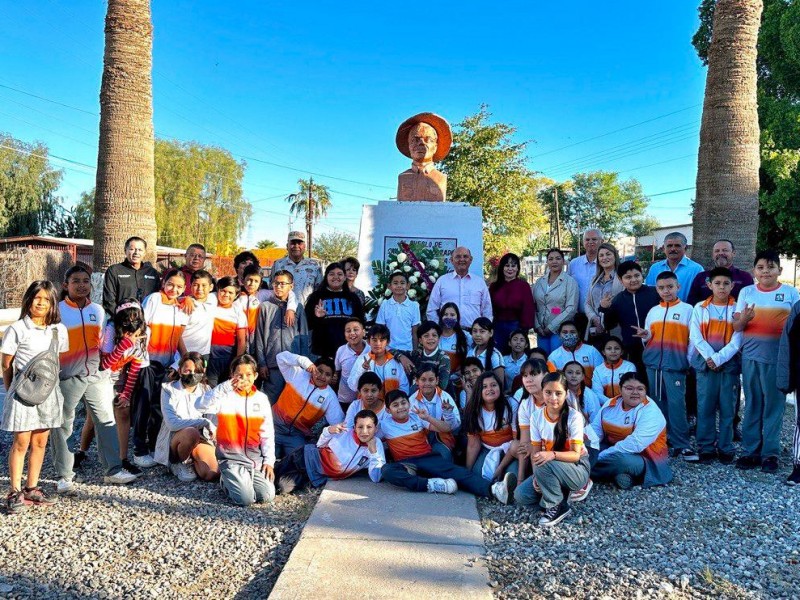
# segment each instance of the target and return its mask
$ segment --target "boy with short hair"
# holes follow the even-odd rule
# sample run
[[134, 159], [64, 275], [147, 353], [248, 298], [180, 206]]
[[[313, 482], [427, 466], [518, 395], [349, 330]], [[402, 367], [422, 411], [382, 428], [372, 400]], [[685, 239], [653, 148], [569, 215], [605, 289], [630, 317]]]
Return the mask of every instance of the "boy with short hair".
[[286, 351], [305, 356], [310, 355], [309, 335], [305, 313], [300, 305], [292, 325], [286, 323], [289, 312], [289, 303], [293, 288], [293, 276], [289, 271], [281, 270], [273, 274], [271, 282], [273, 290], [271, 295], [262, 295], [265, 299], [259, 304], [255, 335], [255, 355], [258, 365], [262, 388], [273, 404], [277, 401], [285, 385], [285, 381], [277, 364], [277, 354]]
[[604, 316], [604, 324], [610, 330], [619, 325], [621, 329], [621, 336], [628, 359], [637, 367], [637, 371], [643, 376], [647, 375], [642, 356], [645, 345], [642, 340], [634, 335], [634, 327], [643, 328], [648, 312], [660, 303], [660, 298], [655, 288], [645, 284], [641, 266], [636, 261], [625, 261], [619, 265], [617, 272], [624, 289], [612, 301], [609, 307], [600, 306], [599, 310]]
[[[515, 478], [507, 476], [501, 481], [492, 484], [481, 476], [461, 466], [456, 465], [434, 452], [428, 440], [427, 431], [450, 432], [450, 424], [432, 417], [423, 406], [412, 409], [407, 393], [401, 390], [393, 390], [387, 394], [385, 399], [388, 415], [381, 423], [382, 433], [395, 462], [386, 464], [382, 469], [383, 479], [390, 483], [417, 492], [443, 493], [454, 494], [459, 488], [479, 496], [496, 498], [506, 505], [513, 496]], [[414, 469], [413, 475], [406, 466], [411, 465]]]
[[355, 423], [355, 418], [358, 413], [363, 410], [371, 410], [377, 417], [379, 422], [378, 427], [380, 431], [380, 420], [383, 419], [386, 413], [383, 395], [383, 383], [376, 373], [367, 370], [359, 379], [358, 384], [358, 397], [348, 406], [345, 418], [345, 426], [352, 428]]
[[400, 389], [407, 393], [409, 392], [409, 383], [405, 371], [400, 363], [388, 349], [391, 336], [390, 330], [384, 325], [376, 324], [371, 327], [368, 333], [369, 348], [356, 360], [348, 378], [347, 384], [352, 389], [357, 389], [359, 379], [364, 372], [373, 371], [378, 375], [383, 383], [383, 394], [396, 389]]
[[795, 395], [795, 426], [793, 440], [793, 469], [786, 481], [786, 485], [795, 486], [800, 485], [800, 317], [800, 301], [794, 305], [785, 325], [780, 339], [776, 370], [777, 374], [776, 382], [778, 389], [785, 394], [794, 391]]
[[557, 348], [549, 355], [547, 363], [550, 370], [562, 370], [566, 364], [571, 361], [579, 362], [583, 366], [585, 377], [585, 382], [588, 387], [592, 387], [592, 379], [594, 368], [602, 364], [605, 360], [598, 350], [591, 345], [582, 342], [575, 321], [565, 320], [559, 326], [558, 332], [561, 342], [561, 346]]
[[[690, 326], [691, 353], [689, 359], [697, 374], [698, 421], [696, 435], [700, 462], [707, 462], [718, 457], [723, 464], [731, 464], [734, 458], [733, 440], [735, 408], [739, 397], [741, 364], [739, 353], [742, 342], [742, 333], [733, 331], [733, 315], [736, 303], [731, 294], [733, 286], [733, 275], [727, 268], [717, 267], [708, 272], [708, 286], [713, 296], [696, 304], [693, 310]], [[716, 428], [717, 412], [719, 413], [719, 436]]]
[[187, 324], [182, 337], [187, 352], [197, 352], [202, 355], [207, 365], [209, 360], [214, 319], [214, 308], [217, 304], [215, 295], [211, 294], [214, 284], [213, 278], [209, 272], [201, 269], [194, 272], [191, 279], [191, 285], [186, 289], [194, 300], [193, 312], [189, 315]]
[[[242, 290], [240, 295], [234, 303], [239, 306], [246, 316], [248, 325], [246, 336], [246, 352], [252, 355], [256, 355], [256, 347], [255, 334], [260, 304], [273, 297], [273, 291], [261, 288], [262, 278], [260, 267], [256, 264], [252, 264], [244, 268], [242, 275]], [[291, 328], [295, 322], [298, 303], [294, 293], [290, 291], [287, 301], [287, 309], [285, 315], [285, 324]]]
[[346, 478], [365, 468], [373, 482], [378, 483], [381, 478], [381, 469], [386, 463], [383, 445], [376, 437], [378, 430], [378, 419], [374, 412], [367, 410], [362, 410], [355, 414], [354, 427], [350, 428], [343, 423], [331, 425], [324, 428], [316, 444], [308, 444], [295, 450], [275, 466], [275, 479], [278, 492], [283, 494], [302, 489], [310, 484], [314, 487], [321, 487], [330, 479], [338, 480]]
[[417, 348], [417, 329], [421, 322], [419, 304], [408, 297], [409, 278], [403, 271], [392, 272], [389, 279], [389, 289], [392, 295], [381, 303], [376, 318], [376, 324], [386, 325], [391, 333], [394, 348], [405, 351], [411, 351]]
[[276, 358], [278, 366], [286, 382], [283, 392], [273, 407], [276, 455], [280, 458], [289, 454], [306, 443], [306, 437], [311, 435], [313, 427], [324, 417], [328, 424], [342, 423], [344, 417], [335, 392], [329, 385], [334, 373], [333, 361], [323, 356], [314, 362], [307, 358], [285, 351], [278, 354]]
[[643, 328], [634, 326], [635, 335], [646, 342], [643, 356], [652, 395], [667, 421], [668, 429], [668, 441], [671, 447], [671, 455], [692, 462], [699, 460], [697, 454], [692, 450], [686, 413], [685, 389], [687, 372], [689, 368], [688, 355], [690, 343], [689, 330], [693, 307], [678, 298], [679, 283], [674, 271], [664, 271], [656, 277], [656, 286], [661, 302], [649, 311]]
[[346, 343], [338, 348], [334, 360], [336, 375], [339, 383], [338, 394], [339, 401], [343, 406], [351, 403], [356, 399], [357, 389], [350, 387], [348, 380], [356, 361], [368, 349], [365, 340], [365, 330], [362, 320], [357, 317], [350, 317], [345, 321], [344, 332]]
[[780, 338], [791, 311], [800, 298], [796, 289], [779, 281], [781, 271], [779, 255], [772, 249], [756, 253], [753, 274], [758, 283], [743, 288], [737, 300], [733, 324], [734, 330], [743, 332], [742, 361], [742, 370], [745, 400], [745, 410], [742, 425], [742, 449], [745, 454], [737, 460], [736, 467], [743, 469], [756, 468], [760, 465], [763, 472], [774, 473], [779, 469], [778, 457], [780, 453], [780, 436], [785, 405], [785, 394], [778, 388], [775, 358], [778, 354]]

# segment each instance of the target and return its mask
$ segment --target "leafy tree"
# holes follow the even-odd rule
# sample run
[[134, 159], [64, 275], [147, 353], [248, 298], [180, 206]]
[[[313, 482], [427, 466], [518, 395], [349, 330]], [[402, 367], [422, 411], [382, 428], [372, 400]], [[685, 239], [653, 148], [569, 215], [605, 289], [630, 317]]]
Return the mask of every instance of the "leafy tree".
[[612, 239], [631, 229], [633, 219], [644, 214], [647, 204], [647, 200], [642, 191], [641, 184], [635, 179], [620, 181], [618, 174], [614, 172], [598, 171], [574, 175], [571, 181], [547, 188], [540, 193], [541, 201], [551, 214], [554, 212], [554, 188], [558, 188], [559, 213], [561, 223], [569, 235], [569, 239], [573, 240], [589, 227], [595, 227], [602, 231], [606, 239]]
[[453, 145], [448, 156], [440, 163], [439, 168], [448, 175], [448, 200], [465, 203], [482, 208], [484, 227], [484, 253], [487, 258], [500, 255], [507, 251], [522, 252], [529, 240], [547, 229], [547, 219], [542, 210], [537, 195], [546, 184], [546, 179], [537, 177], [526, 165], [525, 151], [526, 143], [516, 143], [511, 140], [517, 128], [505, 123], [490, 123], [491, 114], [484, 104], [475, 115], [468, 116], [454, 126]]
[[[155, 146], [155, 174], [156, 220], [158, 224], [158, 244], [182, 248], [196, 242], [203, 243], [210, 252], [221, 254], [235, 252], [238, 240], [252, 214], [252, 206], [243, 197], [242, 186], [245, 164], [236, 161], [227, 150], [194, 142], [181, 142], [173, 140], [157, 140]], [[94, 223], [87, 221], [85, 208], [94, 191], [82, 194], [74, 214], [79, 230], [91, 231]]]
[[[800, 256], [800, 212], [797, 208], [797, 199], [800, 195], [800, 73], [800, 0], [764, 0], [764, 9], [758, 36], [757, 84], [761, 163], [760, 174], [758, 247], [763, 248], [770, 247], [790, 256]], [[703, 0], [699, 6], [700, 26], [692, 41], [701, 59], [707, 65], [708, 49], [713, 29], [713, 18], [716, 0]]]
[[348, 256], [355, 256], [358, 248], [358, 243], [356, 239], [353, 235], [346, 233], [333, 232], [324, 234], [314, 240], [314, 255], [326, 263], [336, 262]]
[[272, 240], [266, 239], [260, 241], [256, 243], [256, 248], [261, 249], [270, 249], [278, 247], [277, 243]]
[[647, 236], [652, 234], [654, 230], [658, 229], [661, 225], [658, 219], [649, 215], [644, 215], [642, 216], [631, 219], [630, 226], [625, 232], [629, 235], [638, 238]]
[[60, 198], [55, 195], [63, 175], [63, 171], [54, 169], [48, 164], [48, 147], [40, 143], [28, 144], [5, 134], [0, 134], [0, 231], [4, 236], [33, 235], [48, 233], [53, 224], [58, 221], [61, 211]]

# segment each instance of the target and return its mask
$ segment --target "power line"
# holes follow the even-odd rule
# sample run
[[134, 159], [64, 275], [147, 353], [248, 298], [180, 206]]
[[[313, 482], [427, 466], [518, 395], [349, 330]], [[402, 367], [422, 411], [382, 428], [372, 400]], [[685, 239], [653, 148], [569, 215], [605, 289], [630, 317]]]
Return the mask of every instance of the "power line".
[[685, 159], [690, 157], [695, 158], [697, 155], [697, 153], [693, 153], [658, 162], [623, 170], [617, 173], [623, 173], [647, 168], [676, 161]]
[[690, 110], [702, 105], [703, 104], [699, 103], [694, 105], [681, 109], [667, 113], [630, 125], [614, 130], [569, 144], [552, 150], [529, 157], [531, 159], [551, 154], [569, 148], [602, 138], [652, 122], [683, 112]]

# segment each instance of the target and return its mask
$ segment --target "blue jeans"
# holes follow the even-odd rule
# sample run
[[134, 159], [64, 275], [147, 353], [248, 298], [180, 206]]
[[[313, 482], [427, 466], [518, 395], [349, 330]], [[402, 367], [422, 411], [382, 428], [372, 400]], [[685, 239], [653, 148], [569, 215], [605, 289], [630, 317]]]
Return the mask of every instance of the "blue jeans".
[[298, 448], [302, 448], [306, 443], [306, 437], [302, 432], [294, 428], [290, 428], [282, 423], [274, 422], [275, 440], [275, 446], [276, 458], [282, 458], [289, 455]]
[[[491, 497], [490, 482], [489, 482], [462, 466], [459, 466], [445, 460], [438, 453], [432, 453], [423, 456], [408, 458], [400, 462], [388, 463], [382, 467], [382, 476], [384, 480], [395, 485], [417, 492], [426, 492], [429, 478], [435, 478], [454, 479], [460, 489], [478, 496]], [[405, 464], [409, 464], [416, 473], [410, 473]]]
[[619, 452], [611, 455], [597, 461], [591, 471], [591, 476], [599, 480], [609, 480], [620, 474], [627, 474], [632, 476], [636, 482], [641, 483], [645, 473], [645, 462], [641, 455], [637, 454]]
[[[478, 456], [472, 468], [472, 472], [478, 476], [482, 476], [482, 471], [485, 460], [489, 452], [488, 448], [482, 447]], [[518, 468], [518, 462], [516, 458], [505, 468], [504, 473], [510, 473], [516, 475]]]

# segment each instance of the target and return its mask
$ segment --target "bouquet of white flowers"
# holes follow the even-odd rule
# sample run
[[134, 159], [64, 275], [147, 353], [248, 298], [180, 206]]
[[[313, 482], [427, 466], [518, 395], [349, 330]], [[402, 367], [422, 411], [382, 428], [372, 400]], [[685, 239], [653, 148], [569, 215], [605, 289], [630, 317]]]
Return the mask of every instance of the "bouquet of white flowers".
[[428, 248], [419, 243], [413, 243], [399, 242], [398, 247], [389, 250], [387, 262], [376, 260], [372, 262], [372, 268], [377, 280], [375, 287], [368, 294], [365, 309], [370, 320], [376, 317], [378, 308], [384, 300], [392, 295], [389, 285], [391, 274], [399, 271], [409, 276], [408, 297], [420, 304], [420, 312], [424, 316], [429, 295], [437, 279], [448, 271], [445, 260], [441, 253]]

